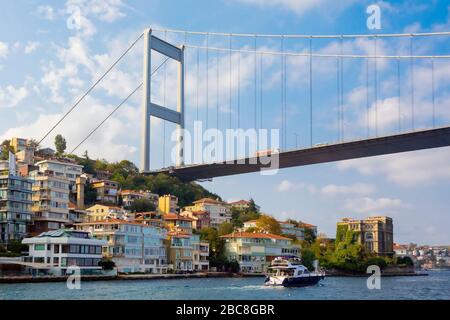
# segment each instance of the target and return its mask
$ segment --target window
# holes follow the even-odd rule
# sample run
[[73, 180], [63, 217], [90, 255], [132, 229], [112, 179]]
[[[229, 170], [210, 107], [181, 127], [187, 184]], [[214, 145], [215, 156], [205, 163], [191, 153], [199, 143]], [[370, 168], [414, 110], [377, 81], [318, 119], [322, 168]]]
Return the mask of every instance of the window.
[[35, 244], [34, 246], [34, 250], [37, 251], [44, 251], [45, 249], [45, 245], [43, 244]]

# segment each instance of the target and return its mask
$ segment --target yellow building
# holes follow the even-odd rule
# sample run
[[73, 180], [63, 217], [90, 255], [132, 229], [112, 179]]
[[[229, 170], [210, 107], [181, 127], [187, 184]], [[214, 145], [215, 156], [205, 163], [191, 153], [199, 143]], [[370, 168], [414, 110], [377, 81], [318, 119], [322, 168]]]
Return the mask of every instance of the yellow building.
[[87, 222], [103, 221], [103, 220], [111, 218], [126, 220], [128, 219], [128, 212], [120, 207], [109, 205], [105, 205], [97, 204], [86, 209], [87, 213]]
[[96, 191], [97, 196], [96, 197], [96, 201], [100, 202], [105, 203], [117, 204], [118, 200], [118, 190], [119, 186], [117, 182], [108, 180], [98, 180], [91, 183], [91, 187], [95, 189]]
[[342, 240], [347, 230], [356, 232], [358, 243], [363, 244], [369, 251], [378, 255], [393, 255], [393, 222], [392, 218], [384, 216], [374, 216], [359, 220], [358, 219], [346, 218], [337, 223], [337, 234], [336, 232], [337, 241]]
[[178, 208], [178, 199], [176, 196], [170, 195], [159, 196], [159, 203], [158, 207], [159, 209], [163, 214], [176, 213]]

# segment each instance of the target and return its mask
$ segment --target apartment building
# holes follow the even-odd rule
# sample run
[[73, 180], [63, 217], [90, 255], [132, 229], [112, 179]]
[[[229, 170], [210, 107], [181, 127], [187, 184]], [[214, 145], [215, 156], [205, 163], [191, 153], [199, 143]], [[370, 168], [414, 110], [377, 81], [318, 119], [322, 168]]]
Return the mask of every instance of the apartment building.
[[177, 230], [181, 231], [183, 233], [192, 234], [193, 224], [193, 219], [192, 219], [188, 217], [177, 214], [166, 214], [162, 217], [165, 223], [167, 228], [172, 231]]
[[294, 244], [292, 243], [292, 239], [277, 235], [265, 233], [234, 232], [234, 233], [222, 236], [221, 238], [225, 239], [226, 251], [227, 256], [230, 261], [237, 261], [240, 266], [240, 271], [245, 272], [258, 273], [265, 272], [274, 258], [282, 256], [300, 256], [300, 245]]
[[[239, 201], [229, 202], [228, 204], [231, 208], [235, 208], [239, 210], [244, 211], [250, 208], [250, 206], [251, 202], [248, 200], [237, 200]], [[259, 206], [255, 204], [256, 210], [259, 211], [260, 209], [260, 207]]]
[[366, 246], [369, 251], [378, 255], [393, 255], [394, 252], [393, 247], [393, 219], [385, 216], [375, 216], [364, 219], [359, 219], [345, 218], [336, 224], [338, 229], [337, 237], [339, 233], [339, 229], [344, 230], [350, 230], [356, 232], [358, 242]]
[[181, 272], [192, 271], [194, 270], [193, 251], [194, 251], [192, 238], [192, 234], [183, 232], [179, 230], [169, 231], [167, 234], [167, 238], [165, 241], [166, 246], [168, 255], [168, 263], [170, 268], [176, 272]]
[[118, 193], [119, 185], [117, 182], [109, 180], [93, 180], [91, 183], [91, 187], [96, 190], [96, 200], [97, 202], [113, 204], [117, 205], [118, 201]]
[[305, 238], [305, 230], [309, 229], [310, 230], [311, 230], [314, 235], [317, 236], [317, 226], [303, 222], [299, 221], [295, 221], [291, 220], [292, 221], [279, 221], [282, 233], [288, 236], [292, 236], [299, 240], [304, 240]]
[[196, 271], [208, 271], [209, 269], [209, 243], [205, 241], [201, 241], [200, 239], [200, 235], [196, 234], [191, 237], [192, 241], [193, 253], [192, 251], [193, 263], [193, 270]]
[[164, 241], [166, 238], [166, 230], [141, 223], [131, 222], [112, 218], [106, 220], [76, 224], [75, 226], [76, 230], [86, 231], [91, 233], [95, 238], [104, 240], [108, 243], [103, 247], [103, 255], [110, 258], [115, 262], [118, 272], [125, 273], [134, 273], [138, 272], [153, 273], [167, 273], [167, 256]]
[[123, 190], [119, 193], [122, 200], [122, 204], [125, 208], [129, 208], [134, 202], [135, 201], [139, 199], [146, 199], [150, 201], [150, 202], [154, 204], [155, 208], [157, 208], [159, 203], [159, 196], [156, 194], [152, 193], [149, 191], [145, 191], [141, 190], [137, 191], [133, 190]]
[[225, 202], [213, 199], [208, 198], [204, 198], [197, 201], [193, 202], [193, 205], [185, 208], [185, 211], [197, 212], [201, 211], [205, 211], [209, 213], [211, 227], [216, 228], [221, 224], [225, 222], [231, 222], [231, 213], [229, 207]]
[[128, 211], [122, 208], [115, 205], [110, 205], [96, 204], [86, 209], [87, 213], [86, 222], [90, 222], [101, 221], [110, 218], [125, 220], [129, 220], [130, 218]]
[[68, 267], [75, 266], [79, 266], [82, 275], [99, 274], [102, 268], [98, 265], [102, 258], [102, 247], [106, 245], [106, 241], [92, 238], [88, 232], [60, 229], [61, 230], [50, 231], [42, 233], [35, 237], [23, 239], [23, 244], [29, 245], [29, 255], [24, 261], [31, 263], [32, 271], [34, 275], [43, 274], [50, 274], [58, 276], [65, 275]]
[[159, 196], [159, 201], [158, 208], [161, 213], [165, 214], [176, 213], [178, 210], [178, 199], [176, 196], [172, 195], [164, 195], [160, 197]]
[[208, 227], [210, 227], [210, 216], [208, 212], [206, 211], [184, 211], [180, 213], [181, 216], [186, 217], [192, 219], [192, 228], [199, 231], [203, 228]]
[[32, 204], [32, 180], [17, 175], [14, 156], [10, 154], [10, 161], [0, 161], [0, 244], [6, 245], [12, 240], [21, 240], [27, 235], [27, 226], [31, 224], [32, 216], [31, 206]]
[[82, 174], [83, 167], [84, 166], [69, 162], [65, 162], [54, 160], [44, 160], [38, 162], [35, 164], [43, 174], [50, 175], [61, 178], [65, 178], [68, 180], [69, 184], [70, 193], [74, 195], [74, 199], [77, 191], [76, 185], [78, 176], [79, 178]]
[[61, 176], [56, 176], [48, 172], [33, 171], [30, 176], [33, 180], [32, 192], [33, 190], [32, 199], [33, 203], [32, 207], [33, 217], [33, 223], [31, 226], [30, 231], [32, 235], [37, 235], [46, 231], [57, 230], [62, 228], [69, 223], [69, 204], [70, 184], [68, 178]]

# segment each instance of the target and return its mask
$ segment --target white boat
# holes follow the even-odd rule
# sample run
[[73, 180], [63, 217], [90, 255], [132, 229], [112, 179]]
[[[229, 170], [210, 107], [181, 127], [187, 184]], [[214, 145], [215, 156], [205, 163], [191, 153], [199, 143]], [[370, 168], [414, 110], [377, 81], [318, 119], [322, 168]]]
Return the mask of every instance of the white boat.
[[287, 258], [285, 257], [277, 257], [272, 261], [271, 265], [268, 269], [267, 276], [265, 282], [266, 285], [273, 286], [296, 287], [300, 287], [314, 285], [318, 284], [320, 280], [324, 279], [325, 275], [324, 271], [315, 271], [311, 272], [302, 264], [300, 259], [296, 257]]

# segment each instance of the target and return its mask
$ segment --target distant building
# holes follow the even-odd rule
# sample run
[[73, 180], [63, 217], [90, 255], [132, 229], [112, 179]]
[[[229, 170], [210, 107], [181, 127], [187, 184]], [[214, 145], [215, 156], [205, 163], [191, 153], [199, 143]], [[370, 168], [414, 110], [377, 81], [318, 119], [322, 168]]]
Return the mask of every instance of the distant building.
[[384, 216], [376, 216], [370, 217], [361, 220], [346, 218], [337, 223], [338, 230], [343, 227], [347, 230], [353, 231], [357, 233], [357, 241], [365, 246], [369, 251], [378, 255], [393, 255], [394, 252], [393, 247], [393, 222], [392, 218]]
[[112, 218], [100, 221], [82, 223], [75, 226], [76, 229], [89, 232], [97, 239], [105, 240], [105, 244], [103, 247], [103, 255], [111, 259], [115, 262], [118, 272], [127, 273], [145, 272], [146, 273], [167, 273], [167, 265], [166, 261], [167, 257], [164, 242], [167, 232], [163, 229], [141, 223], [131, 222]]
[[95, 181], [91, 182], [91, 187], [96, 190], [96, 201], [99, 202], [103, 203], [116, 204], [117, 206], [118, 200], [118, 192], [119, 186], [117, 182], [109, 180], [93, 180]]
[[106, 241], [91, 238], [87, 232], [68, 230], [61, 229], [42, 233], [35, 237], [23, 239], [23, 244], [29, 245], [29, 256], [24, 261], [31, 263], [33, 274], [47, 273], [58, 276], [65, 275], [69, 266], [78, 266], [81, 270], [81, 274], [87, 275], [100, 273], [102, 268], [98, 265], [102, 258], [102, 246], [108, 245]]
[[69, 204], [70, 184], [68, 179], [62, 176], [60, 177], [54, 175], [47, 172], [43, 173], [39, 171], [33, 171], [31, 176], [34, 181], [32, 189], [33, 191], [32, 199], [33, 203], [32, 209], [33, 213], [33, 223], [30, 230], [32, 235], [37, 235], [46, 231], [57, 230], [62, 228], [69, 223]]
[[22, 240], [27, 234], [27, 226], [31, 224], [32, 216], [31, 206], [32, 204], [32, 180], [17, 175], [15, 168], [15, 162], [14, 157], [11, 153], [9, 161], [0, 161], [0, 244], [7, 244], [12, 240]]
[[69, 208], [69, 223], [65, 226], [67, 227], [77, 223], [81, 223], [87, 221], [87, 217], [88, 213], [86, 210], [78, 208], [76, 205], [70, 202], [68, 206]]
[[409, 255], [408, 245], [402, 245], [395, 243], [394, 242], [393, 249], [396, 256], [405, 256]]
[[128, 211], [120, 207], [114, 205], [110, 205], [96, 204], [86, 209], [87, 213], [87, 222], [91, 222], [100, 221], [110, 218], [118, 219], [123, 220], [128, 220], [129, 218]]
[[194, 269], [193, 253], [194, 249], [193, 244], [192, 234], [190, 233], [183, 232], [179, 230], [176, 230], [167, 232], [167, 238], [165, 241], [168, 257], [168, 262], [169, 266], [175, 271], [193, 271]]
[[192, 238], [193, 251], [192, 256], [193, 254], [193, 270], [196, 271], [208, 271], [209, 269], [209, 243], [206, 241], [201, 241], [200, 239], [200, 235], [196, 234], [197, 235], [192, 235], [191, 240]]
[[43, 160], [35, 164], [39, 169], [40, 172], [46, 175], [51, 175], [60, 178], [66, 178], [69, 182], [69, 186], [71, 194], [76, 194], [77, 190], [76, 185], [77, 178], [82, 175], [83, 166], [73, 163], [69, 162], [65, 162], [54, 160]]
[[158, 208], [160, 212], [164, 214], [175, 213], [178, 211], [178, 199], [176, 196], [172, 195], [164, 195], [159, 197], [159, 201]]
[[208, 212], [206, 211], [184, 211], [180, 213], [181, 216], [188, 217], [192, 219], [192, 225], [193, 229], [195, 229], [199, 231], [203, 228], [208, 227], [210, 227], [210, 216]]
[[280, 221], [279, 223], [281, 228], [281, 232], [286, 235], [290, 236], [294, 236], [296, 239], [300, 240], [304, 240], [305, 238], [305, 230], [308, 229], [312, 231], [315, 236], [317, 236], [317, 226], [302, 222], [290, 221]]
[[156, 194], [149, 192], [151, 191], [146, 191], [138, 190], [140, 191], [130, 190], [123, 190], [118, 194], [121, 196], [122, 200], [122, 205], [126, 208], [130, 207], [134, 202], [135, 201], [139, 199], [146, 199], [150, 201], [157, 209], [159, 201], [159, 196]]
[[238, 262], [240, 266], [240, 270], [243, 272], [261, 273], [266, 271], [272, 260], [281, 256], [299, 256], [301, 247], [298, 245], [292, 243], [292, 239], [278, 235], [263, 233], [236, 232], [220, 237], [226, 240], [226, 253], [229, 260]]
[[177, 214], [167, 214], [163, 216], [163, 218], [166, 224], [166, 227], [170, 230], [178, 230], [184, 233], [192, 234], [193, 224], [193, 219], [188, 217]]
[[[228, 204], [231, 208], [235, 208], [239, 210], [244, 210], [249, 209], [251, 202], [247, 200], [238, 200], [240, 201], [230, 202]], [[257, 211], [261, 210], [259, 206], [255, 204]]]
[[231, 213], [229, 207], [226, 203], [221, 201], [208, 198], [204, 198], [197, 201], [194, 201], [192, 206], [189, 206], [185, 208], [186, 211], [197, 212], [201, 211], [205, 211], [209, 213], [210, 219], [210, 225], [214, 228], [218, 228], [221, 223], [227, 222], [231, 222]]

